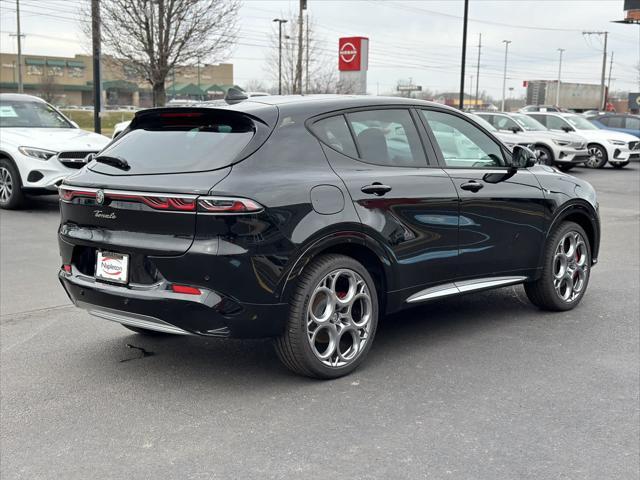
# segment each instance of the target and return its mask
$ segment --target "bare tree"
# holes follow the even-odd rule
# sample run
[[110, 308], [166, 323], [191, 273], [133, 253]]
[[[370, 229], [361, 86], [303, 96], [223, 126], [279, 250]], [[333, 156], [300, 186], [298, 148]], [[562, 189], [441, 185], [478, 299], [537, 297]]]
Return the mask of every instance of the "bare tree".
[[239, 0], [101, 0], [102, 40], [105, 53], [112, 54], [115, 60], [128, 68], [133, 68], [140, 77], [150, 83], [153, 91], [154, 105], [161, 106], [166, 102], [165, 82], [170, 72], [183, 66], [218, 61], [229, 55], [237, 35], [237, 18], [240, 5]]
[[54, 104], [57, 98], [62, 92], [62, 85], [57, 84], [56, 80], [54, 76], [47, 73], [46, 72], [40, 85], [40, 92], [41, 96], [46, 102]]

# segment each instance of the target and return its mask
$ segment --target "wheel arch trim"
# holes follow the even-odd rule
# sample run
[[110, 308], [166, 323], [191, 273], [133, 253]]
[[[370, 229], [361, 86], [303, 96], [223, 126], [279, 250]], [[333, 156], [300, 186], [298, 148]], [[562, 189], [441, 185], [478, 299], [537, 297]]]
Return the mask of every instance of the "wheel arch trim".
[[[393, 277], [393, 271], [391, 259], [380, 243], [362, 231], [349, 230], [328, 234], [314, 241], [303, 248], [302, 253], [299, 254], [286, 276], [280, 291], [280, 298], [284, 300], [289, 299], [297, 279], [306, 265], [319, 255], [338, 247], [346, 247], [351, 246], [368, 252], [368, 254], [375, 256], [381, 268], [383, 277], [382, 280], [388, 291], [389, 283]], [[384, 298], [384, 292], [379, 292], [379, 298]]]
[[596, 264], [599, 251], [600, 237], [600, 225], [596, 209], [588, 202], [582, 199], [575, 199], [570, 202], [562, 206], [554, 215], [549, 224], [549, 227], [546, 233], [545, 240], [548, 239], [553, 229], [561, 222], [572, 216], [577, 216], [585, 220], [590, 228], [585, 229], [590, 242], [592, 259], [592, 264]]

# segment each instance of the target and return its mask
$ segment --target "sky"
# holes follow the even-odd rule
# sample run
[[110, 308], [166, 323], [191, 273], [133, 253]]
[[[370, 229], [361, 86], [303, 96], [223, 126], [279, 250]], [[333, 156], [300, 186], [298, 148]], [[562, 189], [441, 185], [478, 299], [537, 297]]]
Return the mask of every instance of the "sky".
[[[510, 40], [507, 73], [507, 88], [514, 88], [509, 95], [518, 97], [524, 94], [523, 80], [558, 79], [559, 48], [563, 48], [562, 80], [566, 82], [600, 83], [602, 64], [603, 36], [584, 36], [583, 31], [609, 31], [608, 52], [614, 54], [610, 84], [613, 90], [640, 91], [640, 80], [637, 67], [640, 62], [640, 26], [610, 23], [623, 17], [623, 0], [470, 0], [465, 88], [467, 92], [475, 91], [478, 35], [483, 34], [480, 67], [480, 89], [497, 98], [501, 97], [504, 59], [504, 40]], [[328, 63], [337, 66], [338, 38], [344, 36], [365, 36], [370, 38], [370, 61], [368, 75], [368, 92], [374, 94], [392, 93], [400, 81], [409, 81], [436, 92], [458, 91], [460, 80], [463, 0], [308, 0], [308, 10], [315, 24], [320, 50]], [[85, 0], [20, 0], [22, 30], [24, 34], [23, 53], [30, 54], [68, 56], [87, 52], [88, 46], [80, 28], [79, 7]], [[287, 17], [297, 12], [298, 0], [243, 0], [240, 12], [238, 41], [230, 56], [219, 60], [233, 63], [235, 83], [242, 85], [253, 80], [261, 80], [269, 86], [272, 76], [265, 59], [269, 55], [274, 26], [272, 20], [277, 17]], [[9, 35], [16, 31], [15, 0], [0, 0], [0, 51], [16, 53], [16, 38]], [[607, 76], [610, 66], [607, 58]]]

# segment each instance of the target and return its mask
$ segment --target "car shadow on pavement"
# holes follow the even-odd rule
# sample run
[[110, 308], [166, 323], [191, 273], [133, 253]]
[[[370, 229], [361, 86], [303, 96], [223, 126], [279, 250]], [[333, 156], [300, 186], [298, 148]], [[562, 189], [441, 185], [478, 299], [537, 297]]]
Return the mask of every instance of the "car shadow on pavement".
[[[174, 379], [183, 387], [200, 386], [252, 389], [276, 385], [304, 385], [315, 381], [293, 374], [280, 364], [269, 339], [255, 340], [232, 340], [174, 336], [153, 337], [138, 335], [127, 335], [123, 330], [124, 335], [102, 340], [100, 350], [108, 356], [97, 355], [88, 361], [87, 368], [95, 368], [97, 373], [116, 376], [121, 380], [123, 375], [135, 382], [137, 376], [147, 381], [152, 377], [165, 386]], [[425, 357], [431, 348], [441, 344], [454, 343], [480, 333], [484, 334], [516, 322], [528, 321], [522, 317], [542, 314], [527, 302], [522, 287], [511, 287], [499, 290], [434, 301], [420, 307], [386, 317], [380, 322], [375, 341], [367, 359], [352, 376], [374, 369], [385, 368], [397, 361], [399, 366], [407, 356]]]

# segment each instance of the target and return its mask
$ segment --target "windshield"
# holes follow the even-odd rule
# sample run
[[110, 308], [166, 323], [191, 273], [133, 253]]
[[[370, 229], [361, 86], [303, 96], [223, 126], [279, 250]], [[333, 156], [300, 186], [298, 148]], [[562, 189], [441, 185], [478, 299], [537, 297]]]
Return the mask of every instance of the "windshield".
[[[151, 112], [135, 119], [131, 124], [132, 130], [118, 136], [116, 140], [100, 153], [100, 156], [111, 157], [126, 161], [131, 169], [118, 173], [127, 175], [206, 171], [222, 168], [236, 161], [239, 153], [248, 145], [255, 133], [255, 124], [250, 118], [237, 113], [212, 110], [208, 112], [192, 111], [184, 108], [184, 112], [175, 111]], [[92, 166], [91, 170], [101, 170], [105, 167], [101, 164]]]
[[0, 127], [52, 128], [74, 128], [56, 109], [47, 103], [31, 101], [22, 101], [0, 100]]
[[513, 114], [511, 116], [516, 123], [526, 131], [545, 131], [548, 129], [539, 122], [531, 117], [527, 115], [521, 115]]
[[598, 128], [585, 118], [574, 115], [570, 115], [572, 116], [568, 116], [562, 117], [567, 121], [575, 128], [578, 130], [597, 130]]
[[479, 116], [472, 114], [468, 115], [478, 123], [482, 126], [489, 131], [496, 132], [497, 130], [494, 126], [484, 119]]

